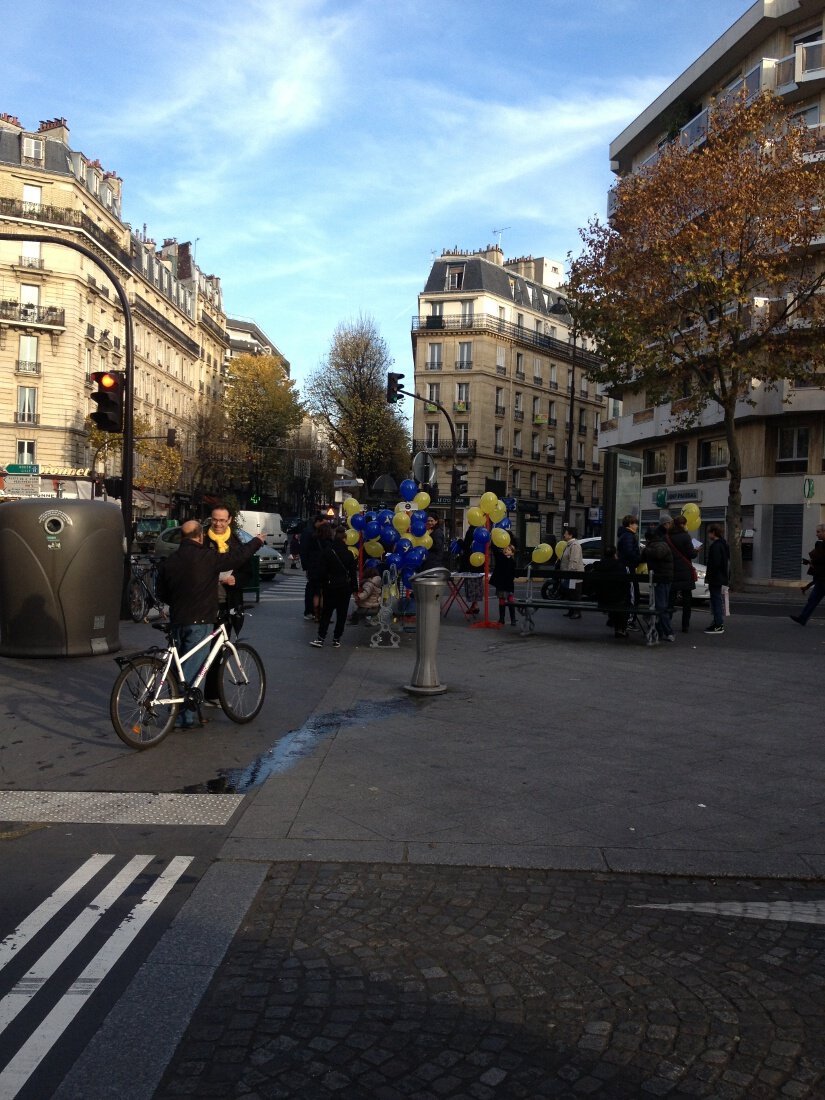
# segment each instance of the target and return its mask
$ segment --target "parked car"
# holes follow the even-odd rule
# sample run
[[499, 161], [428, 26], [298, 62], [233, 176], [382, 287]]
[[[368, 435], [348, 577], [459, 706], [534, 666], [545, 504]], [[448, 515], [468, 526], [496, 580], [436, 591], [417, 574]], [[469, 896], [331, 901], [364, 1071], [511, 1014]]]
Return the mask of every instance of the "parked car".
[[[284, 569], [284, 557], [280, 551], [268, 546], [263, 546], [257, 551], [256, 556], [259, 561], [259, 571], [262, 579], [274, 577]], [[159, 557], [167, 557], [177, 549], [181, 540], [181, 529], [179, 525], [163, 531], [156, 540], [154, 546], [154, 554]], [[254, 537], [240, 528], [236, 533], [242, 542], [249, 542]]]
[[[598, 536], [585, 538], [579, 540], [582, 550], [585, 571], [592, 567], [595, 562], [601, 559], [602, 553], [602, 538]], [[709, 592], [705, 578], [706, 574], [706, 567], [694, 560], [693, 564], [698, 575], [693, 592], [693, 600], [709, 600]], [[542, 597], [546, 588], [549, 598], [554, 585], [554, 578], [550, 578], [542, 585]], [[644, 549], [644, 542], [640, 539], [640, 546]]]

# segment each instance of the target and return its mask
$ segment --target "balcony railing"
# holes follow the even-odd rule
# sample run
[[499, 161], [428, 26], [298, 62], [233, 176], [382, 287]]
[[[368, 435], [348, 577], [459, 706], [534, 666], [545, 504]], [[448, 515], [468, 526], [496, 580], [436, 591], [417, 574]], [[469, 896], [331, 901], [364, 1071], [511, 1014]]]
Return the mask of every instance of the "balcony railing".
[[442, 361], [428, 361], [424, 363], [425, 370], [436, 371], [442, 370]]
[[50, 306], [21, 305], [18, 301], [0, 301], [0, 319], [15, 322], [41, 325], [52, 328], [65, 328], [65, 310]]
[[505, 449], [503, 445], [498, 444], [494, 446], [494, 453], [497, 455], [504, 455]]
[[532, 461], [539, 462], [541, 459], [541, 452], [538, 450], [533, 450], [530, 457]]
[[506, 375], [506, 367], [501, 364], [496, 364], [496, 373], [503, 376]]
[[525, 371], [516, 369], [515, 374], [515, 378], [520, 381], [525, 381]]
[[549, 380], [548, 383], [548, 387], [552, 390], [558, 391], [559, 385], [557, 380]]
[[810, 79], [824, 75], [825, 65], [825, 40], [809, 43], [803, 43], [799, 48], [801, 52], [801, 75], [803, 80]]
[[538, 414], [534, 414], [532, 419], [534, 425], [541, 426], [548, 424], [548, 417]]
[[465, 414], [469, 412], [471, 408], [471, 403], [468, 401], [457, 401], [453, 403], [453, 411], [460, 414]]
[[513, 457], [519, 458], [523, 458], [523, 451], [521, 447], [512, 447], [512, 453]]
[[85, 214], [78, 210], [29, 202], [8, 198], [0, 198], [0, 213], [10, 217], [46, 225], [55, 225], [80, 229], [100, 245], [126, 268], [131, 269], [132, 261], [130, 253], [122, 248], [115, 237], [100, 227]]
[[502, 405], [496, 405], [494, 411], [496, 416], [505, 416], [506, 406]]
[[[601, 365], [601, 361], [597, 355], [580, 347], [575, 347], [575, 355], [572, 344], [500, 319], [496, 316], [477, 312], [472, 319], [464, 320], [460, 317], [454, 316], [437, 318], [439, 328], [456, 331], [460, 330], [498, 334], [531, 348], [537, 348], [566, 362], [574, 360], [581, 366], [594, 367]], [[434, 318], [417, 316], [412, 318], [412, 332], [422, 331], [434, 326], [427, 324]]]
[[28, 269], [40, 270], [44, 270], [44, 261], [41, 257], [27, 256], [19, 256], [18, 266]]
[[202, 309], [199, 320], [201, 325], [208, 331], [225, 347], [229, 347], [230, 341], [227, 332]]
[[[441, 441], [434, 443], [428, 443], [423, 439], [412, 440], [413, 453], [423, 450], [430, 454], [448, 457], [453, 453], [452, 443], [448, 441]], [[477, 443], [475, 439], [463, 441], [459, 440], [457, 446], [457, 451], [461, 456], [473, 458], [476, 454]]]
[[27, 411], [15, 411], [14, 418], [15, 423], [36, 425], [39, 424], [40, 417], [38, 413]]
[[534, 375], [533, 380], [533, 384], [537, 386], [543, 386], [543, 380], [541, 375]]
[[516, 409], [513, 414], [516, 421], [524, 421], [524, 411], [522, 410]]
[[471, 370], [473, 366], [472, 360], [459, 360], [455, 362], [455, 370]]
[[33, 374], [37, 375], [41, 373], [41, 363], [37, 362], [22, 360], [17, 360], [15, 368], [16, 373], [25, 374]]

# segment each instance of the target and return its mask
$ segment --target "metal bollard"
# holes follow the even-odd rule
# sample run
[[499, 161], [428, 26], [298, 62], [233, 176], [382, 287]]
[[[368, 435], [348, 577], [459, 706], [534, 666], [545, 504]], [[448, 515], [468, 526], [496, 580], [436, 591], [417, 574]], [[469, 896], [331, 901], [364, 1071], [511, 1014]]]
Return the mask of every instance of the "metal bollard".
[[417, 628], [416, 641], [417, 659], [410, 684], [403, 686], [408, 693], [427, 695], [442, 693], [447, 690], [446, 685], [439, 683], [435, 660], [441, 617], [441, 601], [446, 589], [449, 569], [438, 567], [420, 573], [412, 579], [417, 611]]

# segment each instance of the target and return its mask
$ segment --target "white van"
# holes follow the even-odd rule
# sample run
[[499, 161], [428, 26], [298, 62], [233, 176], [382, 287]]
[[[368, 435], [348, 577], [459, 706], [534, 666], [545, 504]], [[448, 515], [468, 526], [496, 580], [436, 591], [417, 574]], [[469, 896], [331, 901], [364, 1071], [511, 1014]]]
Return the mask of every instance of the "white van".
[[283, 524], [281, 515], [277, 513], [271, 513], [244, 509], [238, 513], [237, 522], [238, 526], [252, 535], [262, 537], [267, 545], [283, 552], [287, 550], [288, 540]]

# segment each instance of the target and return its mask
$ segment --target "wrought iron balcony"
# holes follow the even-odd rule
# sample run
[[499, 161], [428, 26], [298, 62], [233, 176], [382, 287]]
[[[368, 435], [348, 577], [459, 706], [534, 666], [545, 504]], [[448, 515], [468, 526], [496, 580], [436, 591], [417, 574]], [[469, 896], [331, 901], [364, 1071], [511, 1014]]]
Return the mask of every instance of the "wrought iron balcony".
[[506, 406], [502, 405], [496, 405], [494, 411], [496, 416], [504, 416], [506, 411]]
[[46, 227], [55, 225], [79, 229], [90, 237], [128, 269], [132, 269], [132, 259], [130, 253], [121, 247], [116, 237], [99, 226], [79, 210], [23, 201], [9, 198], [0, 198], [0, 214], [10, 218], [38, 223]]
[[20, 360], [16, 361], [15, 369], [16, 373], [22, 374], [39, 375], [41, 372], [41, 363], [32, 361]]
[[38, 413], [29, 411], [21, 411], [15, 411], [14, 418], [15, 423], [36, 425], [39, 424], [40, 417]]
[[472, 317], [450, 316], [441, 317], [419, 316], [412, 317], [412, 332], [418, 332], [436, 328], [440, 330], [490, 333], [503, 336], [529, 348], [539, 349], [566, 362], [574, 361], [584, 367], [595, 367], [601, 365], [601, 361], [596, 354], [570, 343], [500, 319], [490, 314], [476, 313]]
[[0, 320], [6, 320], [14, 323], [35, 324], [50, 328], [65, 329], [65, 310], [50, 306], [21, 305], [18, 301], [0, 301]]
[[[412, 452], [424, 451], [437, 456], [449, 457], [453, 454], [452, 441], [439, 441], [435, 443], [429, 443], [421, 439], [412, 439]], [[474, 458], [477, 450], [477, 441], [473, 439], [463, 441], [459, 439], [457, 445], [457, 453], [463, 457]]]

